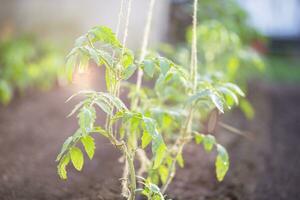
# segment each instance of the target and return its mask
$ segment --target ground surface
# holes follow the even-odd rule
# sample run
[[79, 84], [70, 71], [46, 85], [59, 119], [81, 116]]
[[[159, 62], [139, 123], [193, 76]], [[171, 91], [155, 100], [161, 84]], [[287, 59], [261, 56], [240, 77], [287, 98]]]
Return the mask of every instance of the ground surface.
[[[257, 85], [250, 88], [251, 99], [257, 109], [257, 117], [251, 122], [247, 123], [240, 112], [236, 111], [222, 120], [239, 128], [250, 130], [252, 139], [247, 139], [228, 132], [220, 128], [216, 136], [218, 140], [228, 148], [231, 159], [231, 168], [223, 183], [217, 183], [214, 173], [213, 162], [214, 157], [206, 155], [201, 147], [192, 145], [188, 146], [185, 152], [186, 158], [186, 167], [179, 170], [174, 182], [170, 186], [168, 193], [171, 198], [179, 200], [222, 199], [231, 200], [240, 199], [300, 199], [298, 189], [300, 181], [299, 172], [300, 165], [299, 156], [300, 150], [299, 146], [300, 108], [300, 89], [259, 87]], [[14, 100], [7, 108], [0, 107], [0, 199], [9, 200], [56, 200], [60, 199], [83, 200], [112, 200], [121, 199], [119, 195], [119, 178], [122, 174], [118, 170], [122, 167], [118, 162], [119, 153], [109, 145], [107, 141], [99, 137], [96, 139], [97, 145], [97, 150], [93, 161], [86, 161], [83, 171], [79, 173], [72, 169], [69, 170], [69, 181], [61, 181], [56, 174], [56, 167], [55, 158], [65, 138], [75, 130], [77, 125], [75, 119], [69, 119], [65, 117], [72, 108], [73, 104], [64, 104], [65, 99], [73, 92], [69, 89], [56, 89], [50, 92], [28, 94], [20, 99]]]

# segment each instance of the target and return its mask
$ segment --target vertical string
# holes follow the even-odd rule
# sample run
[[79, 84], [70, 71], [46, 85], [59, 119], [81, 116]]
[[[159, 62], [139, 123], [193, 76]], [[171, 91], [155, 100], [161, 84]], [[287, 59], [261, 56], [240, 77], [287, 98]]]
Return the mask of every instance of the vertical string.
[[[130, 16], [131, 14], [132, 0], [128, 0], [128, 6], [127, 4], [126, 14], [125, 25], [123, 37], [122, 43], [122, 47], [121, 58], [122, 58], [125, 52], [126, 47], [126, 43], [128, 35]], [[116, 84], [116, 89], [115, 94], [118, 98], [120, 95], [120, 88], [121, 82], [119, 79]], [[121, 71], [123, 70], [119, 70], [118, 73], [117, 78], [121, 77]], [[124, 0], [121, 1], [124, 3]], [[114, 125], [117, 126], [117, 125], [118, 124]], [[123, 7], [122, 5], [121, 7]]]
[[128, 3], [126, 15], [125, 27], [124, 32], [122, 44], [123, 46], [122, 50], [122, 54], [120, 55], [123, 55], [125, 50], [127, 38], [128, 36], [129, 22], [131, 11], [132, 4], [132, 0], [128, 0]]
[[[146, 55], [147, 51], [148, 44], [150, 31], [152, 19], [154, 6], [155, 4], [155, 0], [151, 0], [150, 2], [150, 6], [148, 11], [146, 24], [143, 37], [142, 44], [141, 54], [139, 59], [139, 63], [141, 63], [144, 59]], [[136, 90], [138, 94], [141, 87], [143, 74], [143, 72], [139, 67], [137, 76], [136, 89]], [[138, 103], [138, 99], [136, 98], [137, 99], [133, 102], [132, 107], [134, 108], [136, 107]]]
[[191, 53], [191, 67], [190, 65], [191, 70], [191, 74], [193, 82], [193, 92], [195, 92], [197, 85], [197, 68], [198, 64], [197, 51], [197, 14], [198, 4], [198, 0], [194, 0], [193, 18], [192, 35]]
[[[125, 164], [123, 170], [122, 181], [121, 186], [122, 184], [122, 195], [128, 199], [133, 199], [135, 196], [134, 192], [136, 191], [131, 191], [130, 187], [132, 187], [132, 185], [129, 186], [128, 179], [129, 174], [130, 176], [130, 172], [132, 173], [132, 169], [131, 172], [129, 169], [129, 164], [128, 159], [125, 159]], [[126, 46], [127, 37], [128, 37], [129, 22], [131, 11], [132, 4], [132, 0], [128, 0], [128, 3], [126, 11], [125, 24], [124, 32], [122, 41], [122, 45], [121, 60], [125, 52]], [[116, 84], [116, 95], [118, 98], [120, 91], [120, 86], [121, 80], [118, 80]], [[118, 77], [120, 77], [121, 73], [122, 70], [118, 70]], [[125, 1], [126, 0], [122, 0], [122, 5]], [[129, 184], [134, 184], [135, 185], [136, 183], [129, 182], [131, 183]], [[122, 16], [123, 15], [119, 15], [119, 17]], [[121, 19], [119, 18], [119, 22]], [[119, 31], [118, 28], [117, 31]], [[117, 126], [117, 124], [114, 125]], [[114, 129], [117, 130], [117, 128]], [[133, 173], [135, 173], [134, 170]]]
[[120, 29], [121, 20], [123, 15], [123, 9], [125, 2], [125, 0], [121, 0], [120, 10], [119, 11], [118, 16], [118, 20], [116, 30], [116, 36], [118, 37]]

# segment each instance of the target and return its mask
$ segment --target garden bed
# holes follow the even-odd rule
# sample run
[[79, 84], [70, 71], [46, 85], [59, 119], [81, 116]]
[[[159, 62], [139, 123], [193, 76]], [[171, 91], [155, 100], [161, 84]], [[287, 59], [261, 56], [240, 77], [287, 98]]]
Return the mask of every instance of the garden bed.
[[[228, 132], [220, 128], [216, 136], [223, 145], [228, 149], [231, 160], [231, 167], [223, 182], [217, 183], [212, 160], [214, 155], [208, 156], [200, 146], [189, 145], [185, 150], [186, 160], [185, 169], [179, 169], [175, 179], [168, 191], [169, 197], [175, 200], [222, 199], [271, 199], [275, 193], [269, 192], [279, 190], [287, 197], [298, 197], [297, 188], [300, 179], [295, 176], [293, 180], [285, 178], [284, 174], [291, 176], [299, 166], [299, 160], [297, 156], [300, 152], [300, 148], [295, 146], [300, 136], [296, 134], [299, 129], [300, 97], [300, 88], [291, 88], [273, 87], [262, 84], [251, 84], [249, 98], [254, 104], [256, 111], [256, 118], [248, 123], [241, 113], [237, 110], [225, 116], [222, 120], [243, 130], [249, 130], [252, 140]], [[60, 180], [56, 173], [56, 167], [55, 158], [64, 139], [74, 131], [77, 126], [74, 118], [66, 120], [66, 116], [74, 105], [62, 103], [74, 92], [69, 88], [60, 88], [47, 93], [29, 93], [23, 98], [14, 100], [9, 106], [0, 108], [0, 195], [2, 199], [32, 200], [37, 199], [51, 200], [62, 199], [86, 200], [101, 199], [108, 200], [123, 199], [119, 197], [120, 189], [121, 165], [117, 161], [120, 154], [104, 138], [96, 137], [97, 148], [93, 161], [86, 160], [82, 173], [77, 172], [69, 167], [69, 179], [65, 181]], [[288, 153], [294, 155], [288, 160]], [[291, 166], [283, 169], [285, 163]], [[285, 180], [290, 185], [285, 185]], [[283, 170], [289, 170], [283, 174]]]

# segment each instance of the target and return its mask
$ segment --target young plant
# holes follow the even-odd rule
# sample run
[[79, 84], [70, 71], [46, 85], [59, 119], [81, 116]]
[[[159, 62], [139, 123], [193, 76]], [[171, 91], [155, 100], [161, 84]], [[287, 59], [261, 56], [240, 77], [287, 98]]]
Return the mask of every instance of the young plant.
[[[153, 162], [149, 164], [147, 181], [158, 184], [162, 183], [161, 193], [165, 193], [175, 174], [176, 170], [176, 163], [183, 168], [184, 162], [182, 152], [186, 144], [194, 139], [197, 144], [202, 143], [206, 151], [210, 152], [215, 146], [217, 151], [217, 155], [215, 164], [217, 177], [218, 181], [222, 181], [229, 167], [229, 157], [224, 147], [217, 143], [216, 139], [212, 134], [216, 125], [219, 113], [223, 113], [239, 102], [239, 96], [244, 96], [243, 92], [237, 85], [222, 79], [222, 77], [216, 75], [219, 71], [198, 75], [197, 44], [197, 37], [196, 20], [194, 16], [192, 50], [190, 73], [183, 67], [175, 64], [171, 61], [156, 54], [151, 54], [147, 56], [144, 62], [144, 72], [149, 77], [157, 77], [156, 83], [154, 89], [146, 88], [142, 89], [142, 98], [140, 108], [145, 113], [155, 119], [158, 123], [159, 131], [162, 135], [168, 147], [164, 153], [164, 158], [161, 164], [158, 168], [153, 168]], [[202, 125], [196, 122], [208, 121], [208, 126], [206, 132], [211, 134], [201, 134], [197, 132], [205, 131]], [[195, 4], [193, 8], [198, 8]]]
[[22, 36], [17, 37], [6, 37], [0, 38], [0, 103], [6, 105], [11, 101], [15, 92], [24, 92], [28, 88], [32, 87], [42, 89], [47, 89], [53, 86], [57, 80], [63, 80], [61, 67], [64, 63], [64, 59], [59, 52], [60, 49], [56, 46], [43, 41], [38, 40], [34, 37]]
[[[67, 167], [71, 161], [76, 170], [80, 171], [84, 163], [83, 151], [79, 148], [79, 143], [83, 144], [84, 149], [90, 159], [93, 158], [95, 150], [94, 133], [98, 133], [108, 139], [122, 154], [125, 161], [122, 186], [122, 195], [130, 200], [135, 200], [136, 192], [140, 192], [149, 199], [161, 200], [165, 198], [164, 195], [176, 172], [176, 165], [184, 167], [184, 161], [182, 153], [186, 144], [192, 140], [199, 144], [203, 144], [205, 151], [210, 152], [215, 147], [217, 151], [217, 155], [215, 164], [217, 177], [219, 181], [223, 179], [229, 167], [229, 156], [224, 147], [218, 143], [212, 134], [219, 114], [225, 112], [231, 105], [231, 101], [238, 103], [238, 96], [244, 95], [238, 86], [232, 83], [221, 80], [216, 76], [198, 76], [196, 26], [197, 0], [195, 0], [194, 9], [193, 34], [191, 64], [190, 71], [155, 53], [146, 53], [147, 42], [143, 44], [142, 53], [138, 60], [134, 56], [133, 52], [125, 47], [124, 42], [121, 44], [114, 33], [109, 28], [102, 26], [95, 27], [76, 40], [75, 45], [68, 56], [68, 60], [66, 69], [70, 76], [77, 70], [83, 70], [88, 66], [88, 62], [92, 60], [99, 66], [105, 67], [106, 92], [82, 91], [70, 97], [67, 102], [79, 95], [85, 96], [84, 100], [78, 103], [69, 115], [77, 114], [79, 129], [66, 140], [57, 158], [59, 176], [63, 179], [67, 178]], [[119, 97], [120, 86], [129, 88], [128, 96], [131, 101], [131, 108], [127, 107]], [[107, 116], [107, 120], [105, 126], [96, 125], [97, 108], [101, 109]], [[153, 89], [141, 85], [143, 73], [156, 82]], [[208, 119], [208, 134], [202, 134], [203, 128], [197, 121]], [[124, 83], [138, 70], [137, 84]], [[135, 159], [140, 161], [140, 168], [137, 170], [134, 164]], [[147, 148], [151, 145], [151, 154], [147, 153]], [[148, 22], [145, 29], [149, 29]], [[136, 181], [138, 176], [141, 181]], [[141, 189], [137, 183], [141, 183]], [[153, 9], [154, 0], [151, 5]], [[146, 175], [146, 178], [140, 177]]]

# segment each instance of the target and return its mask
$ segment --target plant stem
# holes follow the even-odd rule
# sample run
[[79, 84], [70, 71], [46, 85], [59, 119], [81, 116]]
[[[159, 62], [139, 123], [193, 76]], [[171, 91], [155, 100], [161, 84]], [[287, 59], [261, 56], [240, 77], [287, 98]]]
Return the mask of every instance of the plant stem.
[[131, 200], [135, 200], [136, 183], [136, 179], [134, 163], [134, 159], [129, 155], [127, 155], [127, 160], [129, 167], [130, 183], [129, 187], [130, 191], [130, 195], [128, 199]]

